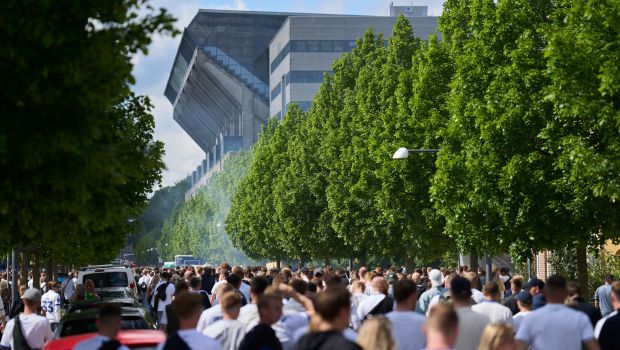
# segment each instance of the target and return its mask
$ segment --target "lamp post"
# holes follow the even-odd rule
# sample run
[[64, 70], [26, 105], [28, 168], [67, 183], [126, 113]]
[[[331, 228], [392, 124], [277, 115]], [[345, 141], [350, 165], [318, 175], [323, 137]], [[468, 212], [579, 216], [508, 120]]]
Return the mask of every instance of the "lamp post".
[[406, 159], [408, 158], [410, 153], [435, 153], [439, 152], [439, 149], [409, 149], [402, 147], [401, 146], [394, 154], [392, 158], [395, 159]]

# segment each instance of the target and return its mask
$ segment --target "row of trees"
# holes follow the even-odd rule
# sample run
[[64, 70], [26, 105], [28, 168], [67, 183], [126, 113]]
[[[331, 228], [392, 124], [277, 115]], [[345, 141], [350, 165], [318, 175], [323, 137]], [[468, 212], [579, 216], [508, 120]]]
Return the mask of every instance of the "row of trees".
[[251, 261], [240, 251], [234, 247], [225, 231], [224, 222], [230, 206], [231, 199], [236, 192], [239, 183], [246, 174], [251, 154], [247, 152], [239, 152], [235, 156], [225, 158], [222, 163], [222, 168], [209, 180], [209, 184], [201, 189], [187, 202], [182, 198], [165, 220], [162, 227], [153, 231], [152, 236], [159, 235], [156, 239], [150, 241], [150, 247], [156, 240], [159, 256], [167, 261], [173, 261], [174, 255], [183, 254], [191, 254], [197, 257], [206, 258], [209, 263], [215, 264], [225, 261], [235, 264], [247, 264]]
[[0, 244], [4, 251], [17, 248], [49, 264], [79, 264], [111, 260], [125, 244], [127, 234], [133, 230], [132, 221], [144, 207], [148, 194], [161, 179], [163, 144], [153, 139], [154, 122], [149, 99], [130, 92], [133, 83], [131, 57], [138, 52], [146, 53], [153, 33], [174, 34], [173, 19], [164, 9], [155, 10], [143, 0], [115, 0], [100, 2], [46, 2], [13, 0], [0, 3], [0, 39], [3, 45], [0, 55], [1, 97], [0, 118]]
[[[225, 224], [233, 242], [251, 256], [312, 258], [353, 257], [383, 255], [416, 258], [435, 257], [458, 246], [463, 252], [496, 254], [509, 251], [514, 258], [523, 258], [538, 250], [574, 247], [580, 251], [578, 262], [585, 268], [585, 250], [619, 237], [620, 209], [620, 96], [620, 46], [620, 5], [617, 1], [535, 0], [446, 0], [440, 22], [441, 41], [432, 36], [424, 42], [414, 38], [407, 19], [399, 17], [386, 47], [381, 34], [370, 30], [357, 41], [357, 47], [333, 63], [333, 74], [326, 77], [307, 114], [293, 105], [280, 122], [271, 119], [254, 148], [248, 175], [241, 182]], [[405, 161], [393, 161], [390, 156], [400, 146], [441, 149], [437, 155], [416, 155]]]

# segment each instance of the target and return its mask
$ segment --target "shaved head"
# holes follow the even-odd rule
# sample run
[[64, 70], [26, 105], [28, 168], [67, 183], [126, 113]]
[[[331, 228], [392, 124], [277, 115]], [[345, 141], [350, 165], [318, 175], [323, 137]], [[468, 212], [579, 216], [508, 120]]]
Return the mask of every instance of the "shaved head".
[[389, 286], [387, 281], [386, 281], [384, 277], [381, 276], [377, 276], [372, 279], [371, 283], [374, 290], [376, 292], [384, 294], [387, 294]]

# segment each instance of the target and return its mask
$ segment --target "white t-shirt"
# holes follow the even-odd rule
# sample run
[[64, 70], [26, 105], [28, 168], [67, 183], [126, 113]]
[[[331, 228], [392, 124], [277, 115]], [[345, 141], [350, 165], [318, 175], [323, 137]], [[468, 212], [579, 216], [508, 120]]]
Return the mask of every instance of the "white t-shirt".
[[[161, 312], [165, 311], [165, 307], [170, 304], [172, 303], [172, 298], [174, 294], [175, 290], [175, 287], [173, 283], [170, 283], [166, 288], [165, 293], [166, 291], [166, 300], [164, 301], [163, 302], [160, 298], [158, 304], [158, 309], [155, 311]], [[152, 306], [154, 307], [155, 299], [160, 297], [156, 294], [158, 289], [161, 285], [168, 282], [164, 281], [163, 282], [159, 282], [154, 290], [154, 294], [152, 300]]]
[[239, 291], [243, 294], [245, 298], [247, 303], [250, 303], [251, 301], [250, 297], [251, 299], [250, 293], [251, 289], [249, 285], [245, 283], [242, 282], [240, 285]]
[[[178, 334], [183, 341], [187, 344], [190, 349], [195, 350], [224, 350], [218, 341], [203, 334], [193, 329], [190, 330], [179, 330]], [[158, 345], [157, 350], [164, 350], [165, 342]]]
[[51, 290], [46, 293], [42, 295], [41, 302], [41, 306], [44, 311], [46, 317], [50, 323], [56, 323], [60, 322], [61, 316], [61, 303], [60, 294], [59, 294], [52, 290]]
[[363, 321], [366, 317], [386, 296], [380, 292], [375, 294], [369, 295], [362, 300], [359, 304], [356, 311], [358, 320], [363, 323]]
[[617, 315], [618, 311], [616, 310], [609, 314], [608, 314], [598, 321], [594, 329], [594, 335], [596, 339], [598, 339], [600, 335], [600, 333], [604, 325], [605, 321], [609, 318], [614, 316]]
[[513, 316], [513, 318], [515, 333], [517, 332], [523, 319], [531, 314], [531, 311], [520, 311], [519, 313]]
[[583, 343], [594, 339], [593, 329], [588, 317], [584, 312], [578, 311], [561, 304], [546, 304], [546, 305], [534, 311], [528, 316], [523, 319], [515, 338], [520, 341], [527, 344], [534, 350], [560, 349], [567, 350], [581, 350]]
[[225, 350], [234, 350], [238, 349], [246, 333], [246, 328], [243, 323], [237, 320], [219, 320], [204, 329], [203, 334], [219, 341], [222, 346]]
[[[88, 350], [99, 349], [102, 344], [110, 340], [108, 337], [98, 334], [95, 337], [82, 341], [76, 344], [73, 350]], [[130, 349], [122, 344], [117, 350], [128, 350]]]
[[283, 315], [279, 321], [272, 325], [272, 329], [274, 330], [282, 346], [283, 350], [290, 350], [296, 343], [294, 340], [294, 335], [297, 330], [308, 326], [310, 318], [306, 312], [299, 313], [297, 312], [288, 312]]
[[463, 307], [455, 309], [459, 319], [458, 326], [458, 334], [455, 348], [461, 350], [476, 350], [478, 349], [481, 336], [485, 328], [490, 323], [488, 316], [473, 311], [468, 307]]
[[238, 319], [240, 321], [246, 325], [247, 333], [258, 324], [260, 320], [258, 309], [256, 304], [247, 304], [240, 308], [240, 313]]
[[[213, 286], [210, 294], [213, 295], [215, 294], [216, 296], [212, 304], [213, 305], [219, 304], [219, 300], [217, 298], [217, 291], [219, 287], [223, 284], [227, 283], [226, 279], [215, 283], [214, 286]], [[249, 298], [246, 302], [250, 302]]]
[[[19, 316], [21, 323], [23, 335], [31, 348], [36, 348], [41, 349], [45, 343], [53, 337], [49, 321], [45, 317], [34, 314], [25, 315], [21, 313]], [[14, 349], [13, 338], [14, 319], [10, 319], [7, 324], [0, 342], [0, 346]]]
[[196, 328], [199, 332], [203, 332], [207, 327], [216, 322], [223, 319], [223, 315], [221, 305], [218, 304], [211, 307], [211, 308], [207, 309], [202, 312]]
[[391, 322], [392, 328], [392, 333], [396, 341], [398, 350], [420, 350], [425, 346], [426, 338], [423, 330], [423, 326], [427, 319], [422, 315], [413, 311], [403, 312], [405, 311], [393, 311], [386, 314], [387, 319]]
[[489, 317], [491, 323], [496, 324], [505, 324], [510, 326], [514, 325], [512, 313], [510, 309], [496, 302], [486, 300], [481, 303], [474, 305], [471, 308], [472, 311], [485, 315]]
[[72, 278], [66, 278], [63, 282], [61, 286], [61, 291], [63, 287], [64, 289], [64, 297], [66, 301], [70, 300], [73, 294], [75, 288], [75, 284]]
[[484, 300], [484, 294], [478, 290], [474, 288], [471, 289], [472, 295], [472, 299], [478, 304], [483, 302]]

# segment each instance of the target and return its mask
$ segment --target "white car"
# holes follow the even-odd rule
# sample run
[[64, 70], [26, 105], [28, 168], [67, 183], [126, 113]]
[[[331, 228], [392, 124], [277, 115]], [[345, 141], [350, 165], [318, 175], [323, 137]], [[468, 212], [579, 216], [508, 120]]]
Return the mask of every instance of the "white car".
[[119, 288], [128, 288], [133, 291], [136, 296], [137, 294], [137, 287], [135, 281], [133, 272], [129, 267], [108, 265], [95, 265], [81, 268], [77, 277], [77, 284], [84, 284], [85, 281], [91, 279], [94, 283], [96, 291], [108, 291], [119, 290]]

